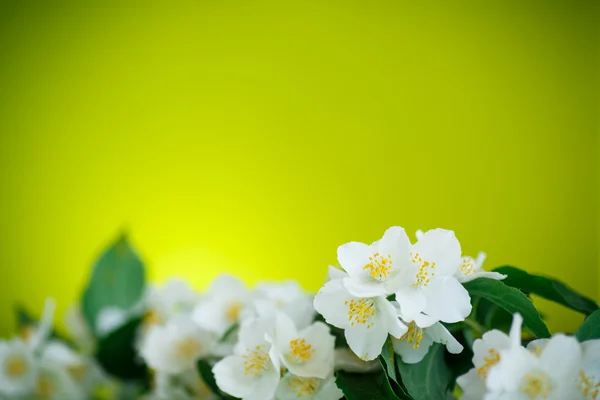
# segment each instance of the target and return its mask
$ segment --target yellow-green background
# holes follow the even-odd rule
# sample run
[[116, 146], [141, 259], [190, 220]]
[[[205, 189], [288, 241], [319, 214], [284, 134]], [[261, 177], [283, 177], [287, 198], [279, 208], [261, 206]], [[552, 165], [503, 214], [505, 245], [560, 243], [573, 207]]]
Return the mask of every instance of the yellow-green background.
[[[484, 249], [489, 255], [487, 267], [509, 264], [558, 277], [598, 300], [598, 46], [598, 7], [591, 2], [462, 2], [407, 4], [397, 1], [288, 1], [198, 0], [194, 2], [109, 2], [81, 4], [43, 2], [0, 5], [0, 335], [13, 331], [12, 306], [17, 300], [38, 313], [45, 295], [57, 297], [60, 316], [79, 295], [94, 257], [122, 229], [127, 229], [156, 282], [177, 274], [202, 289], [222, 270], [248, 280], [296, 278], [308, 289], [316, 290], [323, 281], [328, 263], [335, 263], [337, 245], [353, 240], [372, 242], [393, 224], [409, 229], [443, 227], [455, 230], [467, 255]], [[582, 318], [559, 307], [541, 303], [553, 330], [572, 330]]]

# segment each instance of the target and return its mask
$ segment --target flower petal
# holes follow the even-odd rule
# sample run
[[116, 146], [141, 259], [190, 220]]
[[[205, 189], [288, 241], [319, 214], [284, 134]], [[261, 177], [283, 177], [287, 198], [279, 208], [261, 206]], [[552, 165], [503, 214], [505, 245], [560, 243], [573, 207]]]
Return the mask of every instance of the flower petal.
[[395, 295], [396, 302], [398, 303], [400, 308], [399, 312], [403, 320], [408, 321], [413, 321], [417, 315], [421, 313], [426, 308], [426, 301], [425, 297], [420, 289], [412, 286], [401, 288]]
[[338, 247], [337, 253], [338, 257], [338, 261], [343, 269], [351, 276], [360, 276], [363, 272], [363, 267], [369, 262], [370, 250], [370, 246], [359, 242], [350, 242]]
[[425, 233], [412, 248], [412, 252], [420, 254], [423, 259], [430, 262], [435, 262], [435, 270], [436, 276], [452, 276], [459, 268], [461, 261], [461, 247], [453, 231], [442, 229], [434, 229]]
[[470, 314], [472, 308], [471, 306], [469, 292], [453, 277], [444, 277], [446, 278], [434, 279], [426, 286], [422, 290], [426, 298], [426, 305], [424, 313], [440, 321], [451, 323], [462, 321]]
[[354, 326], [347, 327], [345, 331], [345, 336], [349, 346], [355, 354], [356, 354], [363, 360], [369, 361], [375, 359], [381, 352], [384, 343], [388, 336], [387, 326], [380, 318], [376, 318], [372, 326], [368, 329], [366, 324], [357, 324]]
[[425, 329], [425, 333], [432, 338], [433, 341], [439, 343], [444, 344], [449, 352], [453, 354], [457, 354], [462, 352], [463, 347], [452, 335], [442, 324], [439, 322]]
[[238, 356], [229, 356], [216, 363], [212, 370], [218, 387], [225, 392], [237, 398], [244, 398], [252, 392], [255, 382], [254, 375], [246, 375], [244, 372], [243, 359]]
[[348, 277], [343, 279], [344, 285], [350, 294], [357, 297], [373, 297], [387, 295], [385, 286], [381, 282], [371, 279], [364, 279], [353, 277]]
[[565, 380], [570, 376], [575, 377], [582, 359], [581, 349], [580, 345], [574, 337], [568, 337], [562, 334], [557, 334], [551, 338], [540, 356], [540, 363], [552, 378], [559, 380]]
[[502, 280], [506, 278], [506, 275], [495, 272], [479, 271], [481, 272], [475, 272], [468, 275], [463, 275], [459, 279], [460, 283], [465, 283], [473, 280], [479, 278], [486, 278], [498, 280]]
[[344, 286], [341, 280], [334, 280], [326, 283], [319, 291], [315, 297], [313, 304], [317, 312], [322, 315], [329, 324], [343, 329], [349, 325], [348, 318], [348, 309], [344, 302], [352, 298], [352, 297]]
[[462, 388], [463, 393], [460, 400], [481, 400], [484, 395], [486, 390], [484, 382], [480, 375], [477, 372], [476, 368], [473, 368], [466, 373], [467, 374], [462, 375], [457, 378], [456, 383]]
[[413, 347], [413, 343], [409, 343], [406, 339], [402, 340], [395, 339], [392, 341], [394, 349], [397, 354], [401, 356], [403, 362], [408, 364], [412, 364], [420, 362], [425, 356], [433, 343], [433, 341], [430, 336], [424, 334], [418, 346]]
[[396, 309], [391, 302], [384, 298], [377, 301], [377, 307], [378, 311], [381, 315], [381, 319], [385, 322], [388, 332], [394, 337], [399, 338], [403, 336], [408, 330], [407, 326], [401, 321], [399, 317]]
[[348, 275], [345, 271], [339, 268], [333, 266], [329, 266], [328, 269], [328, 278], [331, 280], [339, 279], [347, 277]]

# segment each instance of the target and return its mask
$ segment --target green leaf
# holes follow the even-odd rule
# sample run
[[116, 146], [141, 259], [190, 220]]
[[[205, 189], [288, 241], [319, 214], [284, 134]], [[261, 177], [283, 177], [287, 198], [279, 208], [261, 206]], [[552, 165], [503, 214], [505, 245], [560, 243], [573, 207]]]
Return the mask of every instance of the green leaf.
[[508, 275], [503, 281], [506, 285], [514, 287], [519, 289], [526, 293], [532, 293], [551, 301], [555, 302], [579, 312], [589, 315], [598, 309], [599, 307], [592, 299], [588, 298], [569, 287], [565, 284], [557, 280], [543, 276], [530, 274], [518, 268], [507, 266], [502, 266], [493, 271]]
[[522, 315], [524, 323], [538, 338], [545, 338], [550, 337], [550, 333], [530, 299], [518, 289], [506, 285], [500, 281], [486, 278], [478, 278], [463, 285], [472, 296], [479, 296], [491, 301], [512, 314], [518, 312]]
[[[39, 323], [38, 319], [34, 317], [21, 305], [17, 305], [15, 308], [18, 332], [23, 338], [27, 338], [31, 335], [33, 330], [36, 329]], [[53, 328], [50, 333], [50, 338], [58, 339], [66, 343], [70, 344], [70, 340], [60, 334]]]
[[597, 310], [585, 319], [582, 325], [578, 329], [575, 334], [575, 335], [580, 342], [595, 339], [600, 339], [600, 310]]
[[380, 371], [376, 373], [361, 374], [353, 373], [340, 372], [337, 373], [336, 385], [343, 391], [346, 400], [402, 400], [396, 395], [392, 389], [384, 371]]
[[395, 354], [394, 350], [393, 345], [389, 336], [383, 346], [381, 355], [379, 357], [380, 362], [382, 366], [387, 373], [388, 377], [390, 377], [393, 381], [398, 382], [396, 371]]
[[137, 336], [137, 331], [143, 319], [136, 317], [98, 341], [96, 358], [105, 371], [118, 378], [125, 380], [139, 380], [146, 377], [146, 366], [139, 361], [135, 346], [135, 340]]
[[239, 327], [239, 323], [234, 323], [229, 327], [221, 337], [218, 341], [222, 343], [225, 342], [231, 338], [237, 331]]
[[214, 394], [221, 397], [221, 392], [216, 382], [214, 375], [212, 371], [212, 367], [204, 360], [198, 360], [197, 364], [197, 368], [200, 375], [204, 381]]
[[414, 400], [446, 400], [448, 397], [448, 392], [452, 377], [452, 372], [444, 360], [444, 346], [435, 342], [429, 349], [428, 353], [421, 362], [414, 364], [407, 364], [398, 359], [398, 367], [402, 381], [410, 394]]
[[88, 324], [96, 330], [97, 317], [101, 310], [107, 307], [117, 307], [124, 310], [130, 310], [141, 299], [144, 292], [145, 280], [145, 273], [143, 264], [129, 244], [126, 238], [122, 236], [102, 254], [95, 264], [89, 283], [84, 292], [82, 303], [82, 310]]

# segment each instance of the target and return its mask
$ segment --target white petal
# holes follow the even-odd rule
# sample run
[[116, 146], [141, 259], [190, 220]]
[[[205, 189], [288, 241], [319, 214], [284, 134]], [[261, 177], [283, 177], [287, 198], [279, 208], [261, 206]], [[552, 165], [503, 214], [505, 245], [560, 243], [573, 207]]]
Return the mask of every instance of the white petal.
[[210, 289], [210, 296], [220, 298], [234, 298], [239, 299], [243, 295], [245, 295], [248, 291], [245, 285], [241, 280], [236, 277], [226, 274], [222, 274], [215, 279], [212, 283]]
[[433, 341], [435, 342], [444, 344], [449, 352], [453, 354], [457, 354], [463, 351], [463, 347], [452, 335], [441, 323], [437, 323], [425, 329], [425, 333], [432, 338]]
[[561, 334], [557, 334], [550, 339], [540, 357], [540, 362], [551, 377], [560, 380], [575, 375], [581, 362], [581, 349], [580, 345], [574, 337], [568, 337]]
[[386, 295], [386, 289], [383, 283], [369, 278], [365, 278], [347, 277], [342, 280], [348, 292], [354, 296], [359, 297], [373, 297]]
[[349, 346], [355, 354], [356, 354], [362, 359], [367, 361], [375, 359], [381, 352], [384, 343], [388, 336], [387, 328], [381, 319], [376, 319], [371, 327], [367, 329], [367, 324], [357, 324], [347, 327], [344, 333]]
[[353, 352], [348, 348], [338, 348], [334, 350], [335, 360], [334, 369], [353, 373], [367, 373], [377, 371], [381, 369], [380, 363], [376, 360], [367, 362], [362, 360]]
[[225, 311], [220, 304], [210, 300], [206, 301], [201, 303], [195, 307], [192, 313], [192, 320], [200, 327], [209, 331], [214, 332], [219, 335], [221, 335], [234, 323], [225, 319]]
[[333, 266], [329, 266], [328, 269], [328, 276], [330, 280], [339, 279], [349, 276], [346, 272], [339, 268]]
[[252, 393], [256, 378], [252, 375], [246, 375], [244, 372], [243, 359], [238, 356], [229, 356], [216, 363], [212, 370], [218, 387], [225, 392], [235, 397], [243, 398]]
[[396, 309], [391, 302], [387, 300], [382, 298], [377, 301], [377, 310], [381, 315], [381, 319], [385, 322], [387, 331], [393, 336], [397, 338], [401, 337], [406, 333], [408, 329], [406, 325], [400, 320]]
[[510, 342], [512, 347], [521, 347], [521, 328], [523, 320], [522, 316], [518, 313], [514, 313], [512, 322], [511, 327], [509, 333]]
[[285, 356], [289, 351], [289, 345], [291, 340], [298, 338], [298, 333], [294, 324], [292, 320], [286, 315], [281, 312], [277, 313], [275, 329], [274, 334], [274, 345], [276, 350], [282, 361], [285, 363]]
[[351, 276], [360, 276], [363, 272], [363, 268], [369, 261], [370, 251], [370, 247], [364, 243], [356, 242], [350, 242], [338, 247], [337, 253], [338, 257], [338, 261], [343, 269]]
[[423, 260], [431, 262], [435, 262], [435, 273], [437, 277], [446, 276], [452, 276], [458, 269], [461, 262], [461, 247], [453, 231], [441, 229], [436, 229], [426, 232], [422, 237], [413, 247], [411, 251], [414, 253], [419, 253]]
[[372, 252], [379, 253], [384, 256], [391, 255], [392, 270], [402, 270], [411, 264], [409, 255], [411, 246], [410, 241], [404, 229], [400, 227], [391, 227], [386, 231], [381, 239], [371, 245]]
[[480, 375], [478, 374], [476, 369], [473, 368], [466, 373], [467, 374], [462, 375], [457, 378], [456, 383], [462, 388], [463, 393], [460, 400], [481, 400], [484, 395], [486, 390], [484, 382]]
[[280, 373], [279, 369], [270, 368], [262, 374], [259, 378], [255, 386], [254, 385], [254, 390], [251, 394], [244, 396], [243, 400], [260, 400], [271, 399], [274, 397], [278, 384], [280, 380]]
[[502, 280], [506, 278], [506, 275], [495, 272], [479, 271], [481, 272], [475, 272], [468, 275], [464, 275], [458, 280], [462, 283], [465, 283], [473, 280], [479, 278], [486, 278], [498, 280]]
[[349, 325], [348, 320], [348, 309], [344, 302], [352, 298], [343, 284], [341, 280], [334, 280], [326, 283], [319, 291], [315, 297], [314, 302], [314, 306], [317, 312], [323, 316], [328, 323], [342, 329]]
[[487, 375], [486, 384], [489, 391], [504, 391], [513, 392], [518, 390], [522, 377], [531, 370], [537, 367], [538, 363], [537, 357], [519, 345], [499, 352], [501, 361], [490, 368]]
[[484, 262], [487, 257], [486, 253], [482, 252], [479, 252], [476, 259], [475, 260], [475, 266], [476, 270], [481, 270]]
[[43, 345], [50, 335], [52, 331], [55, 309], [56, 311], [56, 303], [54, 299], [49, 297], [45, 300], [43, 312], [39, 325], [32, 336], [29, 340], [29, 344], [31, 349], [36, 350], [42, 345]]
[[408, 286], [395, 293], [395, 298], [400, 308], [400, 315], [404, 321], [413, 321], [417, 315], [421, 313], [425, 309], [426, 303], [425, 297], [419, 288]]
[[435, 279], [431, 280], [428, 285], [422, 288], [423, 293], [426, 299], [426, 305], [424, 313], [440, 321], [451, 323], [463, 321], [470, 313], [472, 308], [471, 306], [469, 292], [453, 277], [444, 277], [446, 278]]
[[398, 340], [396, 339], [392, 341], [395, 352], [401, 356], [403, 362], [408, 364], [412, 364], [420, 362], [425, 356], [433, 343], [432, 338], [424, 334], [422, 339], [419, 344], [419, 346], [414, 348], [412, 343], [410, 343], [406, 340]]
[[417, 239], [418, 240], [419, 240], [423, 237], [424, 233], [423, 230], [419, 229], [415, 232], [415, 235]]
[[339, 389], [335, 383], [335, 380], [332, 376], [320, 384], [322, 385], [317, 395], [314, 398], [314, 400], [340, 400], [343, 396], [343, 392]]

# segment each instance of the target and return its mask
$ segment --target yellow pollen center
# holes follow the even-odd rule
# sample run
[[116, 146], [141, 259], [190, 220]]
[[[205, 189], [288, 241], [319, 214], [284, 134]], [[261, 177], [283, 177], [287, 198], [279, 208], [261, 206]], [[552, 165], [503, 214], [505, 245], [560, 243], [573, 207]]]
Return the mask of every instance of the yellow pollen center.
[[15, 378], [22, 376], [26, 371], [26, 364], [22, 357], [16, 356], [12, 356], [8, 361], [5, 368], [8, 376]]
[[290, 352], [288, 357], [294, 361], [299, 362], [303, 362], [309, 360], [312, 356], [315, 351], [312, 347], [312, 345], [308, 344], [305, 339], [295, 339], [290, 341], [289, 348]]
[[488, 356], [483, 358], [484, 364], [476, 370], [477, 374], [486, 379], [489, 369], [500, 361], [500, 355], [495, 349], [491, 348], [488, 351]]
[[548, 376], [544, 373], [540, 371], [534, 371], [524, 376], [522, 384], [520, 388], [522, 393], [526, 394], [532, 400], [539, 400], [548, 398], [552, 391], [552, 385], [550, 380]]
[[375, 279], [379, 281], [383, 281], [387, 279], [391, 272], [392, 266], [392, 261], [390, 253], [385, 257], [376, 252], [373, 256], [369, 257], [369, 263], [363, 267], [364, 270], [368, 270], [370, 275]]
[[49, 398], [55, 393], [55, 389], [54, 385], [52, 381], [49, 377], [45, 376], [40, 376], [37, 381], [36, 388], [36, 392], [40, 397], [45, 398]]
[[248, 349], [246, 354], [242, 356], [244, 363], [244, 374], [247, 375], [260, 376], [267, 366], [268, 356], [264, 350], [264, 345], [260, 345], [255, 347], [254, 351], [251, 351]]
[[309, 397], [314, 395], [318, 389], [320, 381], [316, 378], [308, 378], [294, 377], [289, 380], [288, 385], [289, 388], [296, 393], [297, 398]]
[[475, 272], [475, 265], [473, 259], [470, 257], [464, 257], [460, 266], [460, 270], [465, 276], [471, 274]]
[[81, 382], [85, 376], [87, 372], [87, 366], [83, 363], [81, 364], [74, 365], [67, 367], [67, 371], [76, 381]]
[[146, 312], [143, 318], [143, 325], [145, 329], [149, 328], [151, 326], [155, 325], [159, 325], [163, 323], [164, 319], [157, 311], [153, 310], [148, 310], [150, 311]]
[[420, 257], [419, 253], [414, 253], [410, 252], [411, 262], [419, 266], [419, 270], [416, 275], [416, 281], [412, 286], [418, 287], [422, 287], [427, 286], [431, 278], [436, 274], [432, 271], [436, 266], [435, 262], [423, 261], [422, 257]]
[[373, 326], [374, 322], [369, 321], [375, 314], [375, 309], [373, 300], [366, 298], [359, 299], [352, 299], [343, 303], [348, 306], [348, 321], [350, 321], [353, 327], [355, 323], [362, 324], [367, 324], [367, 329]]
[[401, 338], [396, 340], [405, 341], [413, 346], [411, 348], [418, 348], [423, 338], [423, 332], [424, 332], [423, 328], [418, 327], [413, 321], [408, 326], [408, 330]]
[[187, 356], [194, 355], [198, 354], [201, 350], [201, 346], [199, 342], [195, 338], [191, 337], [187, 337], [179, 341], [176, 345], [176, 353], [181, 356]]
[[600, 381], [596, 381], [593, 376], [589, 376], [584, 373], [584, 371], [580, 371], [577, 382], [578, 387], [581, 392], [586, 399], [591, 400], [600, 400]]
[[230, 303], [225, 311], [225, 315], [228, 320], [232, 322], [234, 322], [238, 321], [240, 313], [243, 307], [243, 303], [236, 301]]

